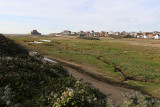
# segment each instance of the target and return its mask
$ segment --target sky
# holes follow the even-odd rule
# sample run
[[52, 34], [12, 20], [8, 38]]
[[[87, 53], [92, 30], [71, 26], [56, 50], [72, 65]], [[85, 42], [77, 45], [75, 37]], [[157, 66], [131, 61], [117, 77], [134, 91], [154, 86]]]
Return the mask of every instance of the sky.
[[55, 32], [60, 32], [64, 30], [78, 31], [82, 30], [87, 31], [95, 30], [96, 31], [125, 31], [132, 32], [137, 31], [135, 32], [142, 31], [160, 31], [160, 0], [0, 0], [0, 33], [29, 33], [31, 30], [36, 29], [43, 34], [47, 34]]

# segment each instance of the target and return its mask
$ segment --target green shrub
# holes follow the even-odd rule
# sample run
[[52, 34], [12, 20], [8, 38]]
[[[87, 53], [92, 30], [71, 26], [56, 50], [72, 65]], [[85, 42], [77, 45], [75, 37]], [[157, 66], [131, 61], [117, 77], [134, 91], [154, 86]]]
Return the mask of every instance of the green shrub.
[[142, 95], [142, 94], [138, 92], [134, 94], [133, 95], [125, 94], [125, 100], [123, 104], [123, 107], [160, 107], [160, 101], [158, 99], [150, 97], [151, 96]]
[[134, 37], [130, 35], [127, 35], [123, 38], [134, 38]]

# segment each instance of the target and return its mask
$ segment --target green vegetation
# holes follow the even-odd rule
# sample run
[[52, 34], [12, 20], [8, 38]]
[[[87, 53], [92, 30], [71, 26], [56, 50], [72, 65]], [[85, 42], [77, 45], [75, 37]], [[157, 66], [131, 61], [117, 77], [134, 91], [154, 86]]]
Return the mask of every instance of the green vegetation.
[[2, 35], [0, 35], [1, 52], [0, 57], [0, 106], [3, 107], [54, 107], [69, 106], [67, 107], [74, 106], [91, 106], [89, 107], [98, 106], [104, 106], [106, 105], [105, 96], [97, 90], [88, 84], [85, 84], [80, 81], [78, 81], [69, 75], [68, 73], [62, 66], [58, 65], [51, 65], [48, 63], [43, 63], [40, 59], [39, 61], [39, 57], [33, 57], [28, 55], [28, 51], [20, 46], [21, 45], [16, 44], [11, 40], [6, 38]]
[[53, 33], [50, 33], [49, 36], [57, 36]]
[[23, 47], [19, 45], [18, 45], [12, 40], [7, 38], [0, 34], [0, 55], [3, 56], [12, 56], [12, 57], [16, 56], [20, 56], [21, 54], [21, 58], [23, 56], [24, 57], [28, 55], [28, 51]]
[[[160, 51], [156, 48], [153, 48], [149, 46], [133, 45], [123, 42], [119, 41], [123, 39], [110, 39], [104, 38], [100, 40], [81, 39], [74, 37], [43, 37], [43, 39], [49, 39], [53, 41], [50, 43], [35, 44], [31, 44], [27, 42], [23, 42], [26, 41], [35, 40], [39, 41], [39, 37], [13, 37], [13, 38], [16, 42], [21, 44], [31, 50], [37, 51], [44, 55], [70, 61], [83, 65], [85, 67], [92, 67], [92, 69], [100, 73], [102, 73], [105, 78], [109, 78], [106, 80], [116, 83], [124, 84], [131, 87], [142, 91], [153, 96], [160, 98], [160, 92], [157, 90], [160, 90], [159, 83], [160, 85], [160, 54], [159, 56]], [[120, 69], [121, 71], [125, 76], [121, 75], [117, 72], [115, 72], [115, 67]], [[131, 80], [126, 81], [125, 82], [125, 78], [129, 78]], [[150, 87], [149, 83], [150, 85], [151, 83], [154, 88]], [[138, 84], [143, 83], [140, 85]], [[133, 41], [132, 39], [131, 42]]]
[[125, 95], [125, 100], [123, 104], [123, 107], [159, 107], [160, 105], [160, 101], [156, 99], [150, 98], [152, 97], [145, 96], [139, 93], [137, 93], [133, 95], [125, 94], [124, 97]]
[[77, 38], [81, 39], [92, 40], [101, 40], [97, 37], [91, 37], [85, 36], [81, 36]]

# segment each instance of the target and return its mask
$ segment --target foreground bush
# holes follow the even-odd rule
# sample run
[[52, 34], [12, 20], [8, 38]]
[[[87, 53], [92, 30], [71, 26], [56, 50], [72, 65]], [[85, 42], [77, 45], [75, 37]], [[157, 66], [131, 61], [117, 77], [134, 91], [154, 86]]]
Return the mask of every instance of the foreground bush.
[[158, 99], [154, 98], [153, 98], [149, 96], [141, 95], [143, 94], [136, 92], [138, 93], [136, 93], [133, 95], [125, 94], [125, 100], [123, 104], [123, 107], [160, 107], [160, 101]]
[[0, 58], [0, 84], [1, 86], [0, 91], [1, 89], [0, 104], [7, 106], [20, 105], [24, 107], [25, 106], [57, 106], [71, 106], [80, 105], [78, 106], [87, 105], [89, 106], [94, 105], [105, 105], [105, 96], [104, 96], [95, 89], [90, 86], [90, 85], [82, 83], [69, 76], [67, 71], [60, 66], [58, 65], [53, 65], [45, 64], [41, 62], [32, 59], [35, 59], [31, 57], [27, 59], [15, 58]]

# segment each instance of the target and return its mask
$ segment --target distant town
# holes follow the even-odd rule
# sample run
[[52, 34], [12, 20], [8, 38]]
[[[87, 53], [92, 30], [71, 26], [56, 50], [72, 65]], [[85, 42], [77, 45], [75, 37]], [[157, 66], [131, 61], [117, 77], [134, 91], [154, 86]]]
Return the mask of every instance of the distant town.
[[[115, 32], [111, 31], [107, 32], [108, 31], [95, 32], [94, 30], [90, 31], [84, 31], [74, 32], [67, 30], [65, 30], [59, 33], [52, 33], [48, 35], [68, 35], [83, 36], [91, 36], [100, 37], [115, 36], [127, 37], [138, 38], [143, 38], [148, 39], [146, 38], [151, 39], [160, 39], [160, 32], [156, 31], [150, 32], [141, 32], [143, 31], [135, 32], [128, 32], [124, 31], [120, 32]], [[33, 30], [28, 34], [33, 35], [41, 35], [41, 32], [40, 34], [37, 30]]]

